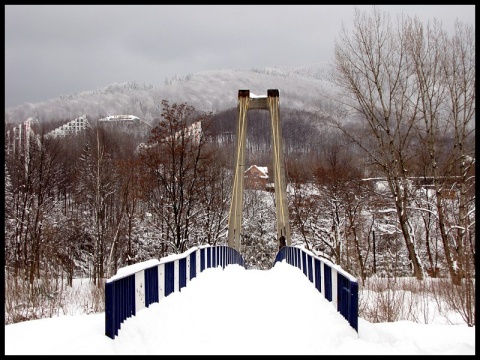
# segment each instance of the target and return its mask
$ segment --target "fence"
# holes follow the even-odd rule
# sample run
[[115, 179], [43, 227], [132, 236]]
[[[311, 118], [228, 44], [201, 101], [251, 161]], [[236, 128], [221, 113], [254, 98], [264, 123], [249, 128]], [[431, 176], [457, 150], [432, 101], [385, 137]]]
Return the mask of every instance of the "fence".
[[238, 251], [227, 246], [207, 246], [193, 248], [179, 255], [171, 255], [160, 260], [151, 260], [120, 269], [115, 276], [107, 280], [105, 287], [105, 335], [114, 339], [124, 320], [135, 315], [139, 311], [153, 303], [159, 302], [163, 298], [175, 291], [179, 291], [201, 272], [207, 268], [223, 266], [223, 268], [230, 264], [238, 264], [245, 267], [244, 260]]
[[281, 248], [276, 257], [274, 262], [286, 260], [287, 263], [302, 270], [303, 272], [319, 291], [324, 295], [357, 332], [358, 332], [358, 283], [356, 279], [339, 267], [329, 261], [308, 253], [304, 249], [288, 246]]

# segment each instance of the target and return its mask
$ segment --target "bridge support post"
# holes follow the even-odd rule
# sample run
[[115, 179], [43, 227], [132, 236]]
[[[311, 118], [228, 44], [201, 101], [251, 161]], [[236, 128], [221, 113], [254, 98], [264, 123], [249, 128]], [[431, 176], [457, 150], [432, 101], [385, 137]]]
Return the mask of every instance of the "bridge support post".
[[283, 155], [282, 138], [280, 122], [279, 101], [279, 90], [270, 88], [267, 92], [267, 97], [250, 97], [250, 90], [239, 90], [238, 97], [238, 106], [237, 137], [235, 159], [235, 170], [230, 209], [228, 228], [228, 246], [240, 251], [241, 235], [244, 179], [245, 167], [245, 154], [247, 122], [247, 111], [250, 109], [262, 109], [269, 110], [271, 118], [273, 163], [277, 232], [277, 239], [280, 245], [280, 237], [284, 237], [286, 245], [291, 245], [290, 230], [286, 190], [285, 171]]
[[281, 247], [280, 237], [283, 236], [285, 239], [287, 247], [291, 245], [288, 205], [286, 194], [285, 168], [284, 163], [282, 133], [280, 123], [279, 98], [279, 94], [278, 90], [274, 89], [272, 90], [268, 90], [268, 108], [270, 112], [271, 120], [272, 140], [273, 164], [275, 196], [276, 216], [277, 238]]
[[244, 181], [245, 163], [246, 132], [247, 130], [247, 118], [246, 114], [249, 107], [249, 90], [239, 90], [237, 110], [238, 114], [237, 127], [237, 137], [235, 158], [235, 170], [231, 201], [229, 218], [228, 237], [228, 246], [240, 251], [241, 235], [241, 228], [243, 213], [242, 214]]

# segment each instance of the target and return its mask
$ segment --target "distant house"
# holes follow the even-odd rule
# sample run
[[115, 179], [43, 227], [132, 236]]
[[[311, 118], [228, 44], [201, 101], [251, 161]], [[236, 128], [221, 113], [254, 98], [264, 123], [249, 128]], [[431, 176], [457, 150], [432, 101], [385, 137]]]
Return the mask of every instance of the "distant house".
[[268, 175], [268, 167], [262, 167], [255, 165], [251, 165], [245, 172], [245, 188], [263, 190], [267, 189], [266, 188], [269, 176]]

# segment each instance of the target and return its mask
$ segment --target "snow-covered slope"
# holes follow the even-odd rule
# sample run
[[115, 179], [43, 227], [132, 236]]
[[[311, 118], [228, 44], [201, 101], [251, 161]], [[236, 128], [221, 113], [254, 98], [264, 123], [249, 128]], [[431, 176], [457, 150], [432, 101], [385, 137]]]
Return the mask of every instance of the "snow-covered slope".
[[156, 88], [151, 85], [141, 84], [134, 82], [114, 84], [95, 90], [77, 93], [33, 104], [27, 104], [5, 109], [5, 122], [19, 123], [30, 117], [43, 121], [63, 119], [72, 119], [84, 114], [92, 118], [98, 118], [111, 115], [124, 114], [136, 115], [149, 123], [160, 116], [162, 100], [167, 100], [171, 103], [188, 103], [200, 111], [209, 111], [216, 112], [237, 107], [238, 90], [247, 90], [256, 95], [266, 95], [268, 89], [278, 89], [280, 94], [280, 103], [282, 107], [311, 111], [318, 111], [327, 100], [325, 94], [331, 93], [331, 84], [325, 79], [328, 69], [325, 64], [314, 64], [312, 65], [294, 69], [276, 68], [241, 70], [226, 69], [213, 70], [180, 76], [165, 81], [163, 86]]
[[321, 69], [309, 72], [307, 68], [293, 69], [264, 68], [266, 69], [236, 70], [214, 70], [202, 72], [187, 76], [182, 79], [174, 79], [171, 84], [166, 85], [160, 92], [168, 99], [174, 100], [184, 98], [198, 109], [209, 111], [217, 111], [229, 108], [236, 107], [237, 103], [238, 90], [248, 90], [255, 95], [266, 95], [268, 89], [279, 89], [281, 105], [287, 107], [313, 111], [317, 110], [316, 104], [319, 100], [323, 91], [329, 88], [329, 84], [322, 75]]

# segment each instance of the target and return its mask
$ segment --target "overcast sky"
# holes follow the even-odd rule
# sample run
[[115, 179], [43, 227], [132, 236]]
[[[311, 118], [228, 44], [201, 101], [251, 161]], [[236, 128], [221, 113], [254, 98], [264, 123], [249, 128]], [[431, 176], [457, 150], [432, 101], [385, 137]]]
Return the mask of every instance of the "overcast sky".
[[[333, 60], [334, 43], [343, 23], [347, 26], [353, 21], [354, 5], [5, 5], [5, 107], [38, 102], [77, 92], [93, 90], [115, 83], [135, 81], [161, 87], [166, 79], [178, 74], [182, 76], [208, 70], [223, 69], [243, 69], [273, 67], [296, 67]], [[453, 29], [454, 20], [458, 19], [467, 24], [475, 25], [475, 5], [381, 5], [381, 9], [394, 16], [401, 13], [411, 16], [418, 16], [424, 23], [435, 18], [441, 20], [445, 30]], [[371, 11], [372, 5], [361, 5], [359, 9]]]

